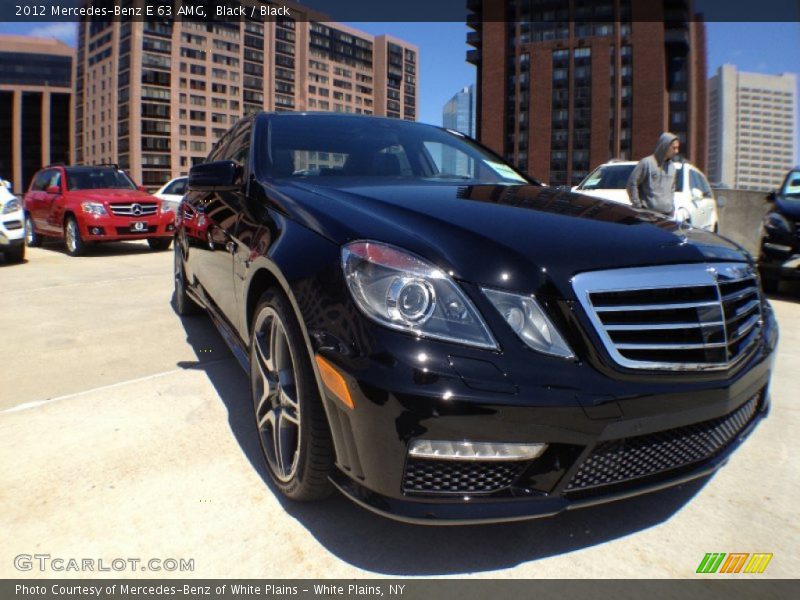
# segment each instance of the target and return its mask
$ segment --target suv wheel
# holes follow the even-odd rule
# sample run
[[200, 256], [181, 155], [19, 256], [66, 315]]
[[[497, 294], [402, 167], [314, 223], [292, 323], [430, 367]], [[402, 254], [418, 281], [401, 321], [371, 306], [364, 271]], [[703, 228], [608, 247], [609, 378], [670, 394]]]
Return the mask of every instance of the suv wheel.
[[5, 259], [8, 263], [18, 264], [24, 262], [25, 252], [25, 246], [26, 245], [22, 244], [9, 249], [3, 251]]
[[290, 499], [306, 501], [321, 499], [329, 495], [332, 489], [328, 476], [333, 466], [333, 450], [326, 417], [312, 368], [311, 359], [305, 347], [301, 331], [288, 300], [278, 290], [270, 290], [260, 297], [253, 320], [250, 347], [250, 364], [251, 390], [259, 439], [271, 478], [283, 494]]
[[172, 242], [172, 238], [149, 238], [147, 241], [150, 248], [155, 251], [162, 251], [167, 250]]
[[27, 246], [32, 247], [37, 247], [41, 246], [42, 242], [41, 236], [35, 231], [34, 226], [32, 221], [31, 216], [26, 214], [25, 219], [24, 225], [25, 229], [25, 242]]
[[189, 296], [186, 290], [185, 274], [182, 263], [180, 246], [176, 243], [174, 247], [174, 290], [175, 310], [179, 316], [190, 316], [202, 313], [202, 308]]
[[65, 229], [65, 245], [67, 253], [71, 256], [79, 256], [86, 250], [86, 243], [82, 240], [78, 224], [74, 216], [68, 216], [65, 222], [64, 231]]

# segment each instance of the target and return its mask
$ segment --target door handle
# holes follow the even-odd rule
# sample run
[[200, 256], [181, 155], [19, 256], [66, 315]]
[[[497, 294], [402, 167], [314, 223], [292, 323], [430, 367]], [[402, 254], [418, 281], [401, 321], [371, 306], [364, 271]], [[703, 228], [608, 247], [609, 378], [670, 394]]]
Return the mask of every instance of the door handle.
[[228, 241], [225, 246], [227, 251], [231, 254], [235, 254], [236, 248], [236, 244], [232, 241]]

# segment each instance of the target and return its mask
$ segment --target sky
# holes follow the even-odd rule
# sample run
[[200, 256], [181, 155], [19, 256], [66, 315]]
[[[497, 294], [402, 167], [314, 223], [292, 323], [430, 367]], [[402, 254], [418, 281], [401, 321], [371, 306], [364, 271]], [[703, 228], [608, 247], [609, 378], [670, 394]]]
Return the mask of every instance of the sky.
[[[405, 40], [418, 46], [420, 50], [420, 66], [418, 90], [419, 98], [418, 120], [439, 125], [442, 121], [442, 109], [445, 103], [464, 86], [475, 82], [476, 69], [464, 60], [468, 49], [465, 41], [468, 29], [464, 23], [432, 23], [362, 22], [346, 24], [374, 35], [386, 33]], [[798, 103], [797, 128], [800, 129], [800, 22], [778, 23], [707, 22], [708, 62], [708, 75], [713, 75], [718, 67], [726, 63], [735, 64], [739, 70], [766, 74], [795, 73], [798, 77]], [[53, 36], [75, 45], [75, 25], [70, 23], [0, 23], [0, 33]], [[800, 138], [795, 143], [795, 163], [800, 162]]]

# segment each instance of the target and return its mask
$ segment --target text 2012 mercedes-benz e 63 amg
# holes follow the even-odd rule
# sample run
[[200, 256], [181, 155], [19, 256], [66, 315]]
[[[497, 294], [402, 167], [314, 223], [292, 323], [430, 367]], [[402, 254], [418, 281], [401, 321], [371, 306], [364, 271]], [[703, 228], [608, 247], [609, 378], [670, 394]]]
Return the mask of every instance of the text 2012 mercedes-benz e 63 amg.
[[740, 247], [709, 232], [692, 229], [627, 206], [544, 187], [515, 171], [487, 149], [455, 132], [411, 122], [353, 115], [260, 113], [238, 122], [216, 145], [205, 163], [193, 166], [178, 217], [175, 250], [175, 304], [180, 315], [206, 309], [250, 376], [255, 420], [270, 475], [283, 494], [298, 501], [322, 498], [335, 487], [363, 506], [392, 518], [425, 523], [462, 523], [529, 518], [654, 490], [706, 474], [721, 466], [767, 412], [769, 384], [778, 334], [773, 312], [761, 292], [752, 260]]

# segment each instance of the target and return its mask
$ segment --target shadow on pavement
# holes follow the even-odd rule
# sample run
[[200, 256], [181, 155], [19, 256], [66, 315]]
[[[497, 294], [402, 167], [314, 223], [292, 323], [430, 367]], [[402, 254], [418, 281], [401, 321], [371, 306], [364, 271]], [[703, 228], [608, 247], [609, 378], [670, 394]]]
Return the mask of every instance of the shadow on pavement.
[[[96, 243], [89, 244], [83, 253], [74, 259], [85, 259], [130, 255], [145, 254], [159, 252], [150, 249], [146, 242], [142, 242], [138, 240], [133, 240], [129, 241], [123, 241]], [[46, 239], [40, 248], [57, 252], [66, 255], [66, 251], [63, 240], [51, 239]]]
[[277, 498], [287, 514], [296, 519], [332, 554], [358, 568], [386, 575], [411, 576], [462, 574], [510, 568], [522, 563], [567, 553], [607, 542], [656, 526], [672, 517], [708, 482], [707, 477], [670, 489], [614, 503], [565, 513], [551, 518], [504, 524], [452, 527], [417, 526], [393, 521], [373, 514], [336, 493], [325, 501], [306, 504], [286, 500], [272, 484], [266, 469], [257, 437], [250, 403], [248, 379], [207, 316], [181, 318], [189, 341], [198, 356], [197, 363], [183, 363], [178, 366], [204, 370], [228, 410], [231, 431], [254, 469]]

